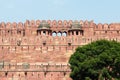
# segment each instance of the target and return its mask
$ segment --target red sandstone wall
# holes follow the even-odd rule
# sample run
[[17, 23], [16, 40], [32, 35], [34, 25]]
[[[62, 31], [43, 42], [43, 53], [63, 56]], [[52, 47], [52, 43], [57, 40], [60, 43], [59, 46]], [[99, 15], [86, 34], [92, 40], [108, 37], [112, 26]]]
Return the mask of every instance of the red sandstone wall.
[[[70, 21], [63, 20], [65, 21], [58, 20], [60, 21], [52, 20], [54, 21], [48, 20], [49, 21], [41, 20], [36, 20], [38, 21], [30, 20], [32, 21], [26, 20], [26, 22], [25, 23], [19, 22], [20, 23], [12, 22], [14, 23], [6, 22], [8, 23], [1, 22], [0, 25], [0, 58], [1, 62], [5, 61], [5, 66], [7, 62], [9, 64], [16, 63], [14, 64], [21, 63], [25, 63], [23, 62], [32, 63], [42, 62], [49, 63], [60, 63], [62, 64], [63, 62], [67, 64], [68, 60], [71, 55], [75, 50], [78, 46], [81, 46], [97, 40], [102, 39], [113, 40], [120, 41], [120, 36], [119, 38], [120, 32], [120, 24], [118, 23], [104, 24], [98, 23], [100, 24], [96, 24], [92, 21], [76, 21], [68, 20]], [[28, 78], [32, 80], [35, 79], [35, 80], [40, 79], [53, 80], [59, 79], [60, 80], [64, 80], [64, 78], [67, 80], [67, 79], [64, 74], [64, 72], [59, 72], [61, 71], [56, 72], [44, 73], [44, 71], [40, 72], [31, 71], [30, 73], [28, 70], [28, 74], [26, 77], [23, 70], [15, 72], [17, 69], [12, 68], [15, 70], [12, 72], [11, 71], [7, 73], [9, 75], [5, 76], [6, 72], [5, 74], [6, 71], [2, 71], [1, 73], [1, 77], [0, 77], [2, 80], [10, 78], [12, 79], [13, 77], [17, 79], [21, 79], [23, 80], [26, 78]], [[38, 28], [39, 25], [44, 23], [46, 23], [50, 25], [49, 29], [43, 28]], [[68, 78], [69, 72], [64, 71], [68, 74], [66, 75]], [[58, 36], [54, 36], [53, 33], [57, 35]], [[32, 68], [33, 71], [36, 68]], [[39, 77], [39, 75], [41, 75], [40, 78]], [[56, 69], [57, 71], [57, 68], [53, 68]], [[2, 69], [5, 70], [5, 68]], [[44, 75], [45, 73], [46, 75], [46, 76]], [[66, 33], [66, 37], [65, 35]]]
[[19, 63], [15, 64], [11, 63], [13, 64], [8, 64], [8, 67], [7, 65], [3, 67], [5, 68], [3, 69], [1, 69], [0, 72], [0, 79], [3, 80], [14, 80], [12, 79], [17, 80], [57, 80], [55, 79], [60, 80], [72, 80], [69, 78], [70, 70], [67, 64], [61, 63], [63, 64], [57, 64], [59, 63], [55, 64], [37, 63], [30, 63], [31, 66], [28, 68], [27, 68], [22, 65], [24, 63]]

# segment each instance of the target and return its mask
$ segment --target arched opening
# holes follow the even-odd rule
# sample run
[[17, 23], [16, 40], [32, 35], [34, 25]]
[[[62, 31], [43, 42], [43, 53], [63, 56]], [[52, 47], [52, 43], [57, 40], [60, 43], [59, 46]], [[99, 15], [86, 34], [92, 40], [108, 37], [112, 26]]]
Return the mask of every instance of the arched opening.
[[24, 76], [27, 76], [27, 72], [23, 73], [26, 75]]
[[68, 46], [71, 46], [71, 42], [70, 43], [69, 41]]
[[119, 31], [117, 31], [117, 34], [119, 34]]
[[41, 31], [39, 30], [37, 30], [37, 36], [40, 35], [41, 35]]
[[46, 35], [46, 31], [43, 31], [43, 35]]
[[20, 74], [17, 75], [20, 77]]
[[63, 32], [62, 35], [63, 36], [67, 36], [67, 32]]
[[66, 73], [66, 72], [63, 73], [65, 77]]
[[62, 34], [63, 33], [59, 32], [58, 31], [57, 36], [61, 37], [59, 36], [62, 36]]
[[105, 34], [107, 34], [107, 31], [105, 31]]
[[76, 31], [76, 35], [78, 35], [78, 31]]
[[5, 72], [5, 76], [7, 77], [8, 73], [9, 72]]
[[44, 75], [46, 78], [47, 73], [45, 70]]
[[21, 35], [21, 31], [19, 30], [17, 30], [17, 34]]
[[43, 41], [43, 45], [45, 46], [46, 45], [46, 41]]
[[8, 30], [8, 35], [10, 32], [10, 30]]
[[53, 32], [52, 35], [54, 38], [56, 36], [56, 32]]

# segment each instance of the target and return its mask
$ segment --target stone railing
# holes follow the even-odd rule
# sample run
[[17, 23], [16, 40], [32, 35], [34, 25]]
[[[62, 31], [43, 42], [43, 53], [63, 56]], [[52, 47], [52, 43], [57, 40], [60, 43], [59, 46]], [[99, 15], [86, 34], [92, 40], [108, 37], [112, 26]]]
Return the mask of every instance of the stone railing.
[[0, 72], [17, 72], [15, 71], [20, 72], [22, 71], [23, 72], [24, 71], [31, 72], [35, 71], [33, 72], [70, 72], [71, 71], [69, 65], [67, 64], [24, 64], [23, 66], [23, 62], [22, 64], [15, 64], [17, 65], [13, 64], [15, 65], [10, 64], [6, 65], [7, 64], [1, 65], [0, 66]]

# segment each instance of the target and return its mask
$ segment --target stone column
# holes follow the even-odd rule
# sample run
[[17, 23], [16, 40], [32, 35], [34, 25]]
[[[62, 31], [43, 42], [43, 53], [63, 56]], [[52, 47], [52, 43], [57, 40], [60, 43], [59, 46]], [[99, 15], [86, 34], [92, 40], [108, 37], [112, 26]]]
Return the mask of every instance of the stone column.
[[76, 35], [76, 31], [74, 31], [74, 35]]
[[46, 35], [48, 35], [48, 31], [46, 31]]
[[72, 36], [72, 32], [70, 32], [70, 36]]
[[78, 30], [78, 35], [81, 36], [80, 30], [79, 32]]

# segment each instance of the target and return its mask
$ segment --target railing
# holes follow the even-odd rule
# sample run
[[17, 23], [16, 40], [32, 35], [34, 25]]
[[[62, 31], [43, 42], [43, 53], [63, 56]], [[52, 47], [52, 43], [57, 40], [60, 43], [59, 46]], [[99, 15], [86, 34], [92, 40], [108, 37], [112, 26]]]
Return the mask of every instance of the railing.
[[[59, 65], [48, 65], [50, 64], [45, 65], [41, 64], [42, 65], [28, 65], [28, 67], [26, 67], [23, 65], [12, 65], [8, 64], [10, 65], [0, 65], [1, 67], [0, 68], [0, 72], [23, 72], [24, 71], [31, 72], [35, 71], [33, 72], [70, 72], [71, 71], [69, 65], [61, 65], [63, 64]], [[3, 66], [4, 66], [4, 67], [3, 68]]]

